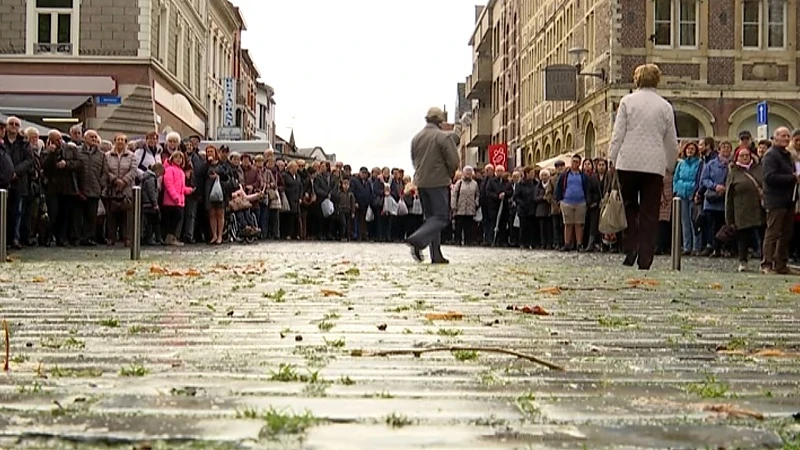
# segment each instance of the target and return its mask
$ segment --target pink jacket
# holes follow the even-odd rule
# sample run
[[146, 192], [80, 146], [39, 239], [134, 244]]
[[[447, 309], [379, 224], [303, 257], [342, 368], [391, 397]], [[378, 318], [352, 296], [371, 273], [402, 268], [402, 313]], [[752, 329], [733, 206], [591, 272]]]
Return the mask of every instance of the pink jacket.
[[186, 186], [186, 177], [184, 171], [180, 168], [171, 164], [166, 166], [163, 178], [164, 193], [163, 206], [172, 206], [185, 207], [185, 196], [192, 193], [192, 188]]

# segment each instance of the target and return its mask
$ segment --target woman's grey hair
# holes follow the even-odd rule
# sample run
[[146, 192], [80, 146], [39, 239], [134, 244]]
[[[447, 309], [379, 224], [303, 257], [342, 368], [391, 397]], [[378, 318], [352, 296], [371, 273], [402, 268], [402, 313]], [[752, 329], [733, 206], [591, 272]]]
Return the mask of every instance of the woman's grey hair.
[[166, 137], [166, 140], [169, 141], [171, 140], [179, 142], [181, 141], [181, 137], [180, 134], [174, 131], [169, 133], [168, 133]]
[[27, 127], [24, 131], [24, 135], [26, 136], [30, 136], [35, 134], [37, 136], [41, 135], [40, 134], [38, 129], [34, 127]]
[[548, 169], [544, 169], [540, 171], [540, 177], [544, 176], [545, 175], [550, 176], [551, 174], [549, 170]]
[[240, 158], [241, 158], [241, 153], [237, 152], [231, 152], [229, 155], [229, 159]]
[[471, 166], [467, 165], [466, 167], [465, 165], [462, 172], [465, 173], [474, 173], [474, 168]]

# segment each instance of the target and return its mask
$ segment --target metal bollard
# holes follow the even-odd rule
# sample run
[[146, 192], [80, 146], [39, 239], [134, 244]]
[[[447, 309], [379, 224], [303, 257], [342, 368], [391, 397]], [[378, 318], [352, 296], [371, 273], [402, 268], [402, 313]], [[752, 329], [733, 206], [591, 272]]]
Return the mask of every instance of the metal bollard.
[[677, 271], [681, 271], [682, 243], [681, 209], [681, 199], [675, 196], [672, 200], [672, 213], [671, 218], [672, 222], [671, 243], [671, 254], [672, 270]]
[[133, 208], [132, 212], [133, 216], [131, 221], [132, 225], [131, 236], [130, 259], [134, 261], [139, 261], [141, 254], [142, 217], [142, 194], [140, 186], [133, 186]]
[[0, 189], [0, 262], [7, 262], [7, 248], [8, 214], [8, 191], [4, 189]]

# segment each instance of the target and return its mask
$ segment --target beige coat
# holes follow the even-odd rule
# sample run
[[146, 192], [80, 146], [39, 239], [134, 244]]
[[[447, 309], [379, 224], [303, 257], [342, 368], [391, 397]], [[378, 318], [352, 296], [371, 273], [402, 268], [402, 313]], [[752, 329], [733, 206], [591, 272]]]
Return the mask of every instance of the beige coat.
[[411, 145], [411, 157], [415, 171], [415, 183], [417, 187], [422, 188], [447, 187], [451, 185], [451, 181], [459, 165], [459, 157], [453, 133], [443, 131], [434, 124], [427, 124], [413, 139]]
[[[114, 149], [106, 153], [105, 158], [105, 172], [107, 176], [107, 181], [106, 188], [108, 191], [107, 196], [111, 197], [115, 197], [122, 193], [128, 196], [132, 195], [132, 187], [137, 175], [137, 165], [135, 160], [134, 153], [126, 149], [119, 155]], [[123, 189], [118, 189], [115, 184], [115, 179], [121, 179], [124, 183]]]
[[675, 119], [673, 107], [653, 89], [640, 89], [623, 97], [618, 108], [609, 148], [610, 160], [618, 170], [657, 174], [663, 176], [668, 168], [675, 167], [678, 151], [678, 144], [675, 126]]
[[478, 182], [472, 179], [468, 180], [462, 179], [455, 183], [451, 190], [451, 208], [456, 216], [473, 216], [476, 214], [479, 202], [479, 191]]

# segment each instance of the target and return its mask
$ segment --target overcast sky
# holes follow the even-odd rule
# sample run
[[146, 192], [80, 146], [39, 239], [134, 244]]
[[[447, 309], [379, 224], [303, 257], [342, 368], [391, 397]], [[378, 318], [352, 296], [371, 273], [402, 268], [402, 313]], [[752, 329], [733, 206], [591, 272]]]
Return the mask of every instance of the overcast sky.
[[369, 0], [232, 0], [243, 12], [248, 29], [244, 34], [243, 44], [251, 53], [264, 81], [276, 90], [278, 134], [288, 140], [292, 124], [299, 147], [321, 146], [327, 153], [336, 153], [338, 159], [354, 166], [395, 166], [410, 169], [409, 141], [423, 125], [425, 112], [429, 106], [447, 106], [452, 121], [457, 92], [455, 83], [462, 82], [471, 70], [471, 53], [468, 44], [474, 21], [474, 0], [406, 0], [393, 2]]

